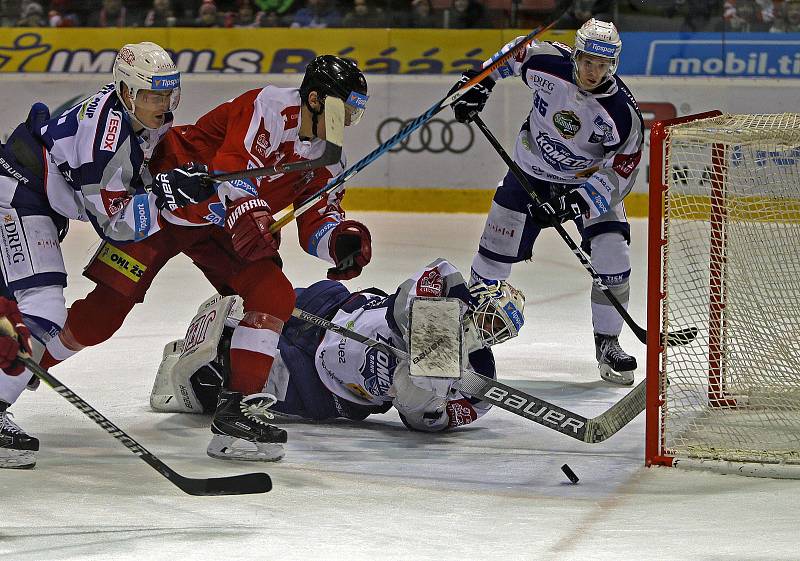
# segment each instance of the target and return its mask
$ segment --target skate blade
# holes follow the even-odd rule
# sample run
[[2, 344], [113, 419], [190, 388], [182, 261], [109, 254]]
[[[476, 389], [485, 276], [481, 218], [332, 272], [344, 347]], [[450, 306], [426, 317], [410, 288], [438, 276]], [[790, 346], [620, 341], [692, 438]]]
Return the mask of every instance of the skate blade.
[[213, 458], [227, 460], [252, 461], [261, 461], [268, 462], [277, 461], [284, 457], [285, 451], [283, 444], [277, 443], [257, 443], [248, 441], [234, 437], [214, 434], [207, 448], [207, 454]]
[[35, 451], [23, 451], [0, 448], [0, 468], [5, 469], [31, 469], [35, 467], [36, 461], [36, 456]]
[[599, 364], [598, 367], [600, 371], [600, 377], [604, 380], [617, 385], [628, 386], [632, 385], [634, 381], [634, 374], [635, 370], [618, 372], [613, 370], [608, 364]]

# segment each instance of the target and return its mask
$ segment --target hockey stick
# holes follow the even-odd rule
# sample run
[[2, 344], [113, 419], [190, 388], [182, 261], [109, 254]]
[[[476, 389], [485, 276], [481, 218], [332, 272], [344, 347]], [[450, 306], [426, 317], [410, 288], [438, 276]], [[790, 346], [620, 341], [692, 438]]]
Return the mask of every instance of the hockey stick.
[[564, 13], [563, 6], [572, 2], [562, 2], [562, 9], [557, 17], [546, 26], [536, 28], [518, 42], [506, 52], [498, 56], [479, 73], [468, 81], [459, 89], [432, 105], [428, 110], [409, 122], [400, 131], [380, 145], [362, 159], [333, 179], [324, 187], [312, 195], [298, 207], [293, 209], [288, 207], [276, 215], [276, 222], [270, 226], [270, 232], [274, 233], [288, 223], [311, 208], [325, 196], [340, 186], [427, 122], [443, 109], [462, 97], [466, 92], [481, 81], [528, 45], [532, 40], [552, 27]]
[[325, 148], [323, 153], [320, 157], [313, 160], [294, 162], [267, 167], [256, 168], [211, 176], [211, 181], [220, 182], [255, 177], [261, 177], [282, 174], [299, 171], [305, 171], [335, 164], [341, 161], [345, 115], [344, 103], [340, 98], [328, 97], [325, 101], [324, 117], [325, 121]]
[[[645, 409], [646, 393], [645, 381], [640, 382], [634, 389], [603, 413], [593, 418], [585, 417], [470, 370], [465, 370], [462, 375], [460, 389], [466, 393], [486, 401], [498, 407], [577, 440], [587, 443], [598, 443], [604, 441], [624, 427]], [[295, 308], [291, 315], [301, 320], [318, 326], [359, 342], [367, 346], [392, 354], [401, 360], [409, 361], [408, 353], [395, 347], [378, 341], [303, 310]]]
[[[593, 284], [600, 289], [636, 336], [643, 343], [647, 344], [647, 331], [638, 325], [608, 287], [604, 285], [600, 276], [594, 268], [588, 258], [560, 223], [552, 223], [555, 229], [592, 278]], [[477, 113], [475, 113], [472, 120], [482, 132], [494, 149], [498, 153], [536, 205], [542, 202], [526, 176], [519, 166], [507, 153], [502, 146]], [[669, 333], [666, 339], [669, 346], [682, 345], [688, 344], [694, 340], [698, 332], [697, 328], [693, 326]], [[665, 341], [663, 332], [660, 340]]]
[[282, 164], [277, 164], [273, 166], [256, 168], [235, 172], [213, 175], [210, 179], [215, 182], [221, 182], [254, 177], [262, 177], [289, 173], [299, 171], [305, 171], [335, 164], [341, 160], [342, 147], [334, 144], [327, 141], [323, 155], [316, 159]]
[[[265, 473], [252, 473], [219, 478], [197, 479], [184, 477], [176, 472], [141, 445], [35, 362], [27, 353], [21, 350], [17, 357], [30, 371], [102, 428], [172, 483], [189, 495], [202, 496], [233, 495], [263, 493], [271, 490], [272, 484], [270, 477]], [[0, 332], [15, 338], [16, 332], [7, 318], [0, 316]]]

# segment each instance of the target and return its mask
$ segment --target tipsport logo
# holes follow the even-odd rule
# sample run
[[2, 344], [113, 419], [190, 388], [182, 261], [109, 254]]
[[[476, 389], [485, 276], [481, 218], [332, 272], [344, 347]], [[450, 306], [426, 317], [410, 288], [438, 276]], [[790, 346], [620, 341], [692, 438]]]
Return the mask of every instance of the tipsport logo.
[[594, 40], [587, 40], [585, 44], [585, 51], [588, 53], [609, 58], [615, 57], [617, 51], [617, 47], [611, 44]]
[[524, 318], [520, 311], [516, 307], [513, 303], [509, 302], [503, 308], [506, 314], [514, 325], [517, 331], [521, 329], [524, 323]]
[[151, 82], [153, 90], [165, 90], [174, 89], [180, 87], [180, 74], [176, 73], [168, 76], [153, 76]]
[[369, 96], [352, 90], [346, 102], [347, 104], [352, 106], [358, 109], [365, 109]]

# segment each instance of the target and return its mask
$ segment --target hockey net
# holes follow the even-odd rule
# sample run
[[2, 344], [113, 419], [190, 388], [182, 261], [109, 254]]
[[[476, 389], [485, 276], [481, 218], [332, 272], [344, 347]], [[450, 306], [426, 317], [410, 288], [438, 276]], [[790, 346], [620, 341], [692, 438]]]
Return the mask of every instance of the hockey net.
[[[647, 463], [709, 467], [718, 471], [775, 477], [800, 477], [800, 114], [735, 115], [713, 112], [654, 124], [651, 133], [651, 165], [648, 294], [648, 378]], [[699, 329], [696, 341], [684, 346], [662, 347], [657, 328], [665, 333], [691, 325]]]

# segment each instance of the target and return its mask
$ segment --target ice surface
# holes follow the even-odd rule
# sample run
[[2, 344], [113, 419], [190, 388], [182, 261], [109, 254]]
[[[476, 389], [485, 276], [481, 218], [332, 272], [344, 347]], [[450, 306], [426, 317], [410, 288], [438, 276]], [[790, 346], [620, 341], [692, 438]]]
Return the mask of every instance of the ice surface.
[[[643, 467], [644, 414], [603, 444], [583, 444], [496, 408], [471, 426], [441, 436], [408, 433], [393, 413], [356, 424], [285, 423], [290, 438], [285, 459], [275, 464], [223, 462], [204, 455], [209, 435], [207, 417], [150, 412], [147, 400], [164, 344], [182, 336], [198, 305], [212, 292], [207, 282], [183, 256], [162, 271], [143, 304], [137, 307], [117, 335], [106, 344], [87, 350], [52, 371], [63, 382], [181, 474], [196, 478], [264, 470], [272, 476], [275, 488], [268, 494], [236, 497], [193, 497], [184, 495], [49, 388], [26, 393], [13, 408], [18, 423], [42, 440], [38, 463], [33, 471], [0, 470], [0, 487], [6, 512], [0, 518], [0, 555], [7, 560], [120, 559], [421, 560], [480, 559], [562, 560], [567, 559], [799, 559], [800, 482], [765, 480]], [[548, 232], [538, 242], [533, 262], [516, 265], [511, 282], [526, 293], [526, 324], [519, 338], [495, 348], [500, 378], [536, 395], [590, 417], [597, 415], [628, 391], [601, 381], [595, 366], [589, 302], [590, 279], [559, 238]], [[373, 234], [374, 258], [361, 277], [347, 282], [350, 288], [376, 286], [392, 291], [406, 276], [441, 255], [467, 272], [484, 221], [480, 215], [347, 214], [368, 224]], [[88, 292], [91, 284], [79, 274], [96, 245], [96, 235], [83, 225], [74, 223], [64, 247], [70, 278], [68, 302]], [[286, 273], [298, 287], [324, 277], [326, 265], [300, 252], [293, 227], [287, 227], [282, 245]], [[633, 220], [631, 314], [644, 324], [645, 222]], [[643, 364], [646, 349], [626, 330], [620, 341]], [[559, 468], [567, 462], [581, 479], [578, 485], [570, 484]]]

